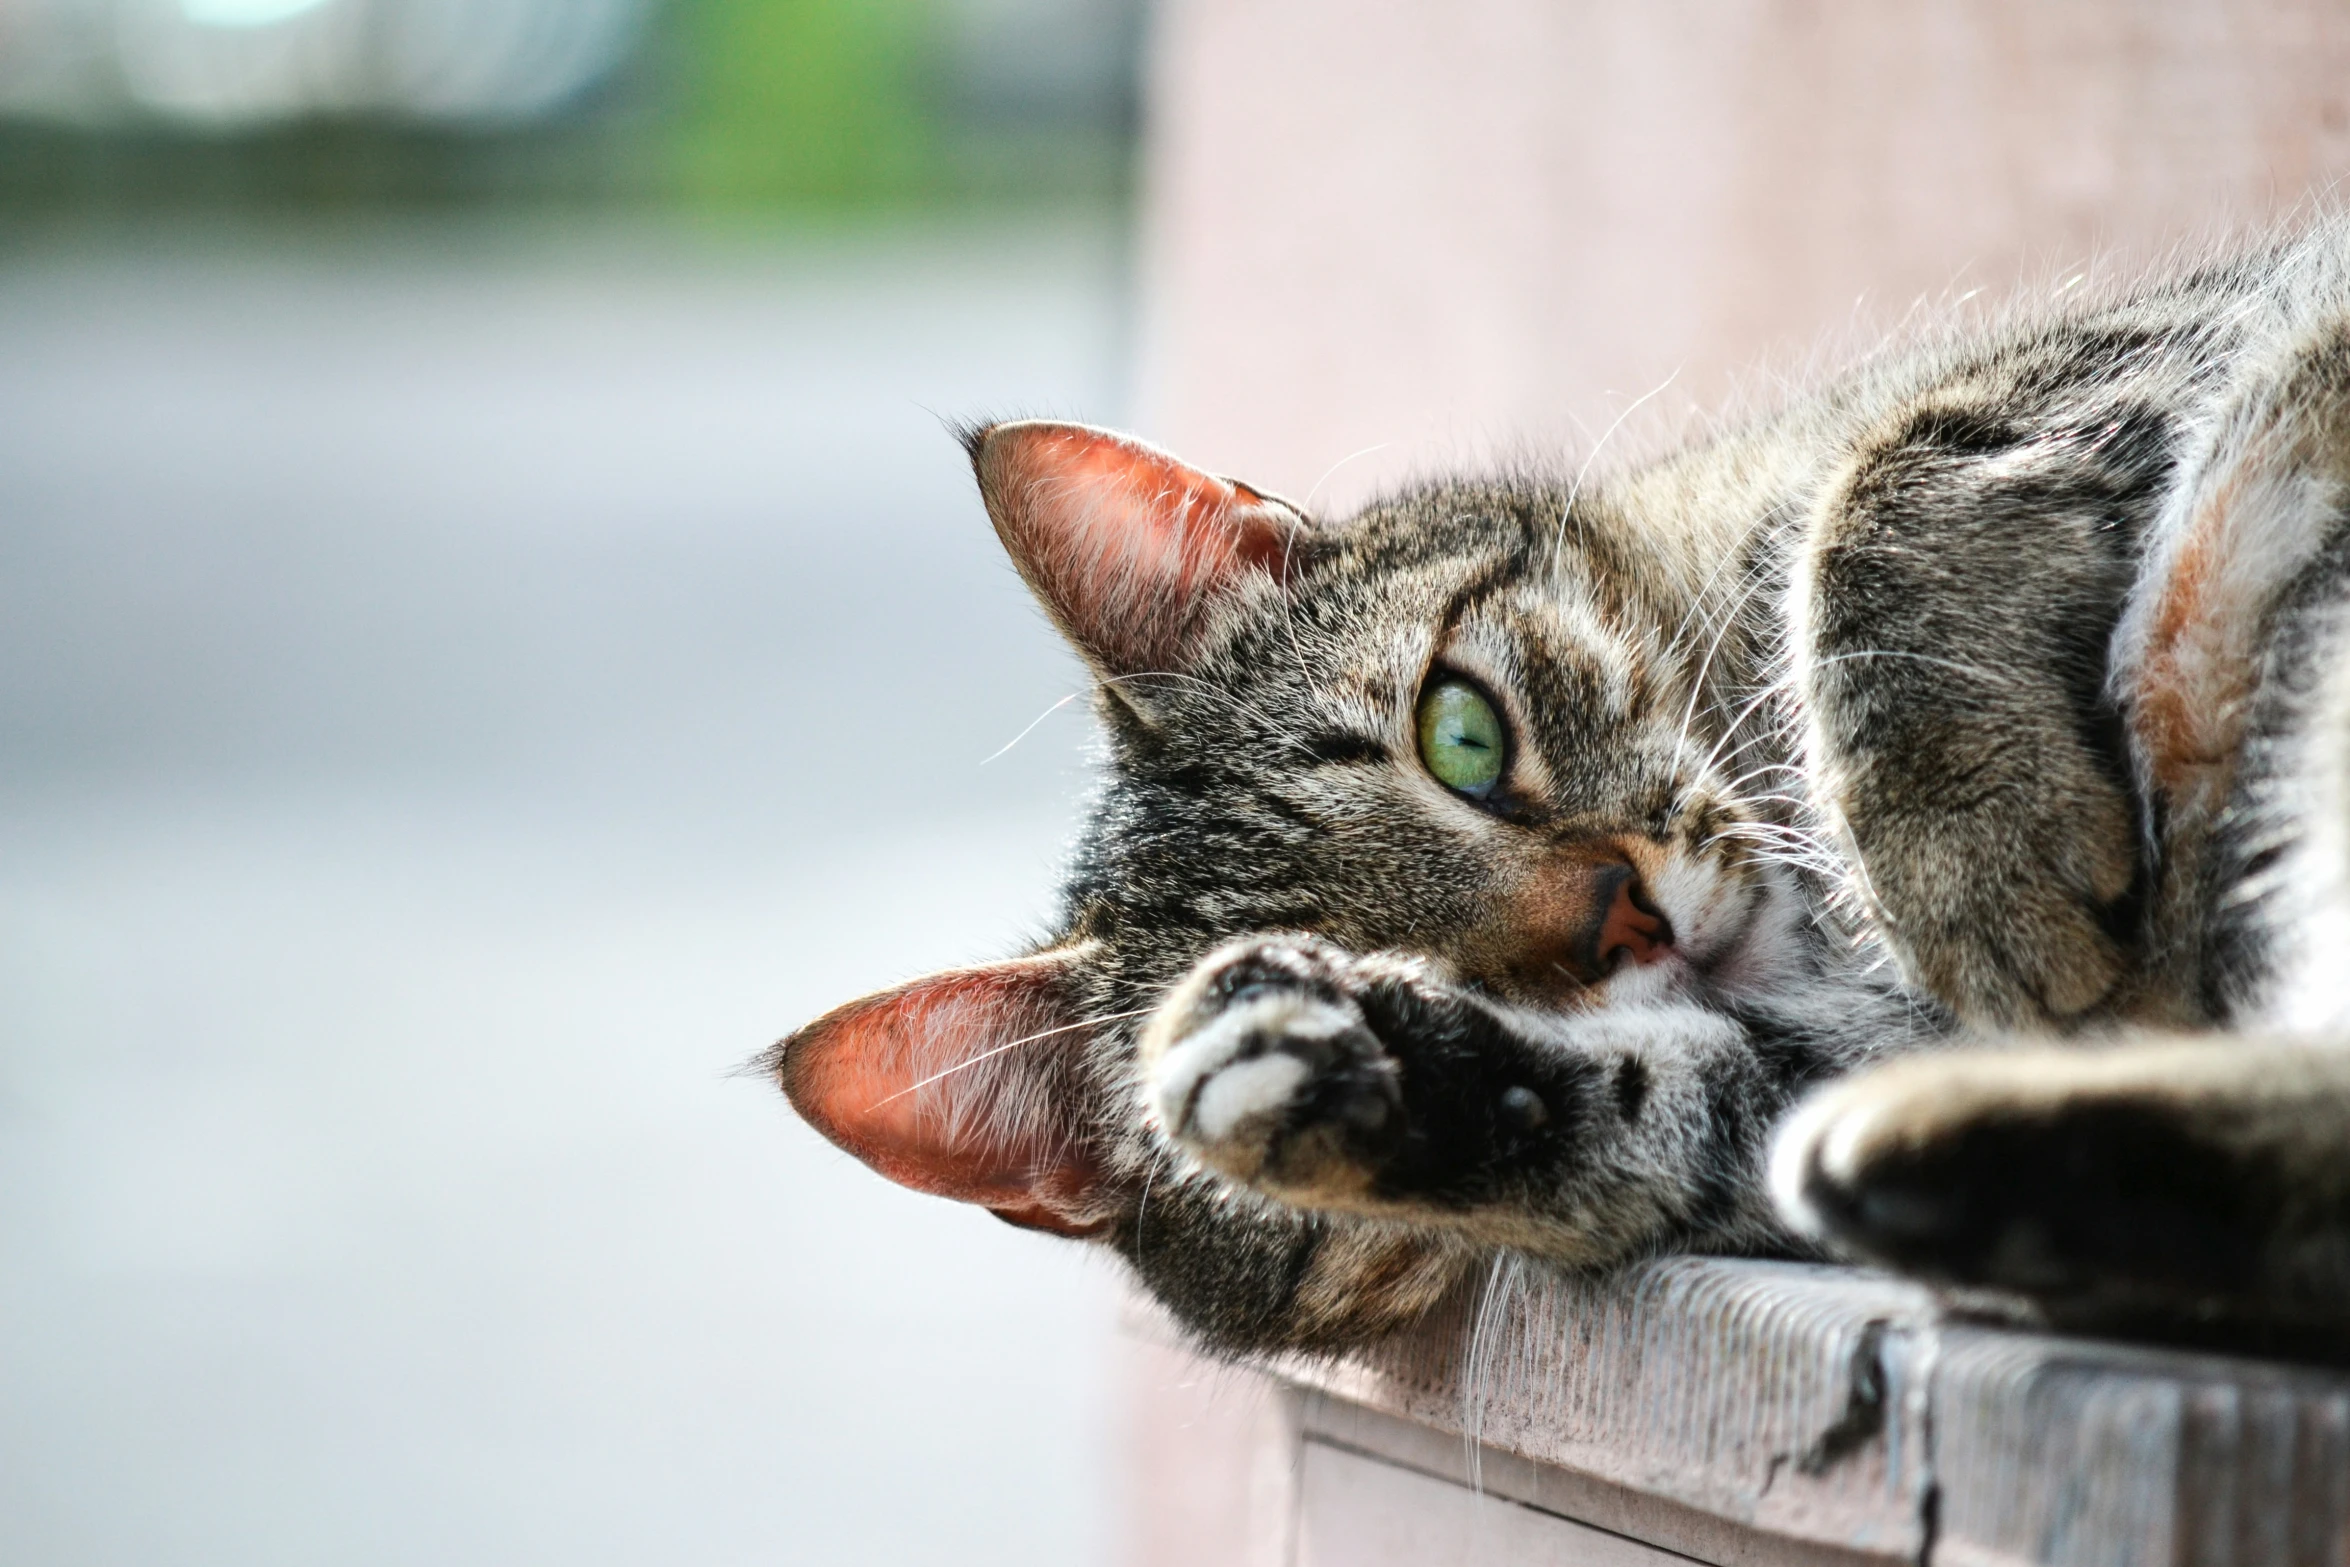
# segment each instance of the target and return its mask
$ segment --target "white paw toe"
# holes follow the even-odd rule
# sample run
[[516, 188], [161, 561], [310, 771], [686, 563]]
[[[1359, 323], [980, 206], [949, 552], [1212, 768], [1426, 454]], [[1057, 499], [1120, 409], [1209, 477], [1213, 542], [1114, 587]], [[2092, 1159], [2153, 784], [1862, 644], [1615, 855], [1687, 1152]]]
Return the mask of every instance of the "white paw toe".
[[1220, 1143], [1233, 1139], [1251, 1127], [1278, 1120], [1312, 1070], [1307, 1063], [1294, 1055], [1276, 1054], [1235, 1062], [1210, 1076], [1194, 1101], [1186, 1133], [1201, 1142]]
[[1300, 1055], [1276, 1048], [1278, 1042], [1332, 1040], [1357, 1025], [1350, 1011], [1310, 997], [1274, 991], [1236, 1004], [1161, 1054], [1155, 1064], [1150, 1097], [1163, 1126], [1182, 1142], [1215, 1144], [1269, 1132], [1313, 1073], [1313, 1066]]

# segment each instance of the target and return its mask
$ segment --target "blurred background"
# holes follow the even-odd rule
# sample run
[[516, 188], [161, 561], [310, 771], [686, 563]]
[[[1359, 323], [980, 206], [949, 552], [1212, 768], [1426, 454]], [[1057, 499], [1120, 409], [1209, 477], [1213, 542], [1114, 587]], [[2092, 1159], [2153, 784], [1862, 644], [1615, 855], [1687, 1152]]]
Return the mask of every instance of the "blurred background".
[[2350, 169], [2350, 14], [2330, 0], [1157, 0], [799, 0], [0, 0], [0, 1563], [1131, 1564], [1288, 1564], [1250, 1385], [1114, 1331], [1120, 1284], [1101, 1258], [893, 1188], [825, 1147], [737, 1064], [831, 1003], [935, 966], [999, 955], [1043, 921], [1086, 771], [1081, 681], [997, 552], [944, 419], [1031, 412], [1133, 424], [1202, 462], [1335, 511], [1414, 469], [1507, 453], [1625, 457], [1785, 388], [1918, 313], [2071, 290], [2329, 203]]
[[944, 419], [1023, 410], [1119, 419], [1129, 399], [1128, 207], [1141, 16], [1121, 0], [0, 0], [0, 1560], [13, 1564], [1093, 1563], [1107, 1555], [1110, 1275], [1074, 1248], [890, 1187], [829, 1149], [737, 1065], [784, 1031], [868, 987], [1005, 951], [1043, 918], [1083, 772], [1080, 707], [989, 761], [1077, 682], [997, 550]]

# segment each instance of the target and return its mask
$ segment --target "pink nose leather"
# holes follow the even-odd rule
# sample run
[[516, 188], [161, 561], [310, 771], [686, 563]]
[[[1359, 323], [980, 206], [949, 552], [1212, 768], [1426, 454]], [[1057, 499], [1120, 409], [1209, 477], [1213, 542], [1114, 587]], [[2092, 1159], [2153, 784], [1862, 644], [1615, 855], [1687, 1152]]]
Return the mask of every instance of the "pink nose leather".
[[1627, 876], [1618, 884], [1602, 922], [1596, 948], [1603, 967], [1612, 967], [1619, 952], [1628, 954], [1633, 963], [1645, 965], [1659, 960], [1672, 950], [1673, 934], [1667, 920], [1642, 897], [1637, 877]]

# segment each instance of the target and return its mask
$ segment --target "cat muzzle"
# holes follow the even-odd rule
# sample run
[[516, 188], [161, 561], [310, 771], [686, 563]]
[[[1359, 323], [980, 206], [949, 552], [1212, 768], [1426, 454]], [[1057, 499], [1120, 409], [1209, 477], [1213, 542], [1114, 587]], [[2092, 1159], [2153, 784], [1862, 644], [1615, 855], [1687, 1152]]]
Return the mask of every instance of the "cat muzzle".
[[1465, 966], [1499, 988], [1535, 999], [1560, 1000], [1581, 996], [1624, 968], [1654, 964], [1675, 955], [1675, 935], [1671, 922], [1654, 900], [1638, 868], [1626, 858], [1575, 856], [1549, 860], [1531, 872], [1521, 893], [1505, 902], [1503, 918], [1473, 945], [1480, 949]]

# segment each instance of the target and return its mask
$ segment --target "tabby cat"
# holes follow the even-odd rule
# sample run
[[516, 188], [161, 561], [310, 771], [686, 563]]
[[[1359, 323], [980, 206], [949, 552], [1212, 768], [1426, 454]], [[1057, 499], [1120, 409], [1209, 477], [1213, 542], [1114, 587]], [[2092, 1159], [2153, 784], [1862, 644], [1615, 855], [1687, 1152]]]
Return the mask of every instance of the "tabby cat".
[[1866, 1257], [1939, 1281], [2012, 1289], [2084, 1319], [2146, 1311], [2317, 1324], [2350, 1319], [2350, 937], [2350, 229], [2326, 228], [2160, 284], [1883, 353], [1786, 411], [1615, 478], [1513, 471], [1423, 482], [1334, 521], [1120, 435], [1067, 423], [1005, 422], [967, 434], [982, 499], [1013, 562], [1092, 669], [1109, 759], [1051, 939], [1011, 961], [941, 973], [844, 1006], [782, 1041], [768, 1061], [803, 1117], [887, 1177], [1109, 1247], [1205, 1344], [1226, 1350], [1344, 1348], [1414, 1320], [1499, 1248], [1586, 1267], [1670, 1249]]

